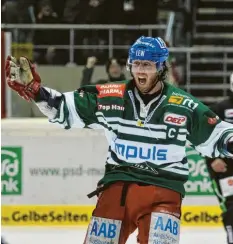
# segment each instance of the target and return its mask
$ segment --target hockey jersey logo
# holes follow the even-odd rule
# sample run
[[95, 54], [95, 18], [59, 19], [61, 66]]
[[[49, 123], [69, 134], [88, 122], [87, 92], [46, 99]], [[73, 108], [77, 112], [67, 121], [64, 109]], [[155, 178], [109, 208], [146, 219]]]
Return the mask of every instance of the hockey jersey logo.
[[125, 89], [125, 84], [105, 84], [103, 85], [96, 85], [96, 87], [98, 91], [98, 98], [109, 97], [123, 97]]
[[187, 117], [182, 115], [171, 113], [166, 113], [164, 118], [164, 122], [168, 124], [180, 126], [184, 126], [185, 125], [187, 121]]
[[170, 96], [170, 97], [168, 101], [168, 103], [172, 104], [179, 105], [182, 107], [187, 108], [193, 111], [194, 110], [198, 107], [199, 104], [192, 99], [187, 97], [180, 96], [174, 95]]
[[185, 97], [177, 96], [171, 96], [168, 101], [170, 103], [177, 104], [181, 104], [184, 98]]
[[104, 104], [98, 104], [98, 110], [108, 111], [111, 110], [120, 111], [124, 111], [125, 108], [123, 107], [125, 106], [121, 106], [116, 104], [102, 105]]

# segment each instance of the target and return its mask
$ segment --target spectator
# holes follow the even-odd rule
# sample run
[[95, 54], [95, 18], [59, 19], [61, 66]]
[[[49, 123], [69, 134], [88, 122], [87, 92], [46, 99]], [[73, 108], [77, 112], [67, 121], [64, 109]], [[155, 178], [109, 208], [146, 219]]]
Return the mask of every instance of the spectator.
[[[7, 1], [3, 1], [2, 6], [3, 22], [7, 23], [8, 24], [15, 24], [19, 23], [23, 24], [24, 23], [26, 24], [35, 23], [34, 6], [34, 0], [26, 0], [28, 1], [22, 0], [5, 0]], [[13, 42], [23, 43], [32, 41], [33, 31], [29, 30], [23, 30], [21, 29], [20, 31], [14, 30], [9, 30], [12, 32], [12, 36]]]
[[175, 86], [178, 86], [181, 80], [180, 81], [180, 76], [177, 70], [177, 65], [176, 60], [174, 56], [170, 55], [168, 59], [168, 65], [169, 63], [168, 68], [169, 70], [167, 79], [169, 83]]
[[158, 1], [150, 0], [125, 0], [123, 4], [124, 8], [124, 20], [125, 24], [141, 25], [142, 24], [153, 24], [157, 23], [158, 7]]
[[[178, 86], [181, 81], [181, 79], [178, 71], [177, 68], [176, 58], [170, 53], [167, 61], [168, 63], [168, 75], [167, 79], [168, 83], [169, 83], [175, 86]], [[170, 47], [170, 44], [166, 41], [165, 40], [167, 47]]]
[[[123, 65], [120, 60], [119, 60], [115, 58], [110, 58], [106, 64], [106, 71], [108, 75], [108, 79], [101, 79], [94, 83], [103, 84], [109, 82], [120, 81], [125, 79], [125, 76], [123, 72]], [[83, 71], [83, 76], [81, 82], [81, 86], [87, 85], [91, 83], [91, 79], [93, 74], [94, 68], [97, 61], [96, 57], [90, 57], [87, 59], [87, 63], [86, 66]]]
[[[51, 31], [44, 29], [40, 30], [35, 30], [34, 43], [37, 45], [48, 45], [49, 47], [45, 49], [40, 49], [36, 50], [35, 55], [35, 62], [45, 64], [51, 64], [49, 63], [55, 64], [58, 60], [56, 56], [56, 51], [54, 47], [51, 45], [55, 45], [58, 38], [56, 38], [57, 31]], [[51, 5], [49, 5], [49, 2], [42, 1], [39, 7], [39, 11], [37, 15], [37, 23], [42, 24], [54, 24], [58, 23], [58, 18], [57, 14], [53, 10]]]
[[68, 23], [72, 24], [76, 21], [78, 16], [80, 13], [80, 11], [78, 7], [80, 1], [74, 0], [66, 0], [65, 3], [63, 15], [63, 21], [64, 23]]
[[57, 14], [53, 11], [52, 6], [51, 6], [47, 4], [46, 5], [42, 5], [40, 8], [40, 10], [37, 16], [37, 23], [40, 23], [45, 24], [49, 23], [54, 24], [52, 23], [57, 23]]
[[5, 22], [10, 24], [13, 23], [18, 23], [18, 14], [17, 7], [18, 9], [18, 4], [17, 0], [5, 0], [7, 1], [3, 1], [2, 6], [2, 13], [4, 16]]

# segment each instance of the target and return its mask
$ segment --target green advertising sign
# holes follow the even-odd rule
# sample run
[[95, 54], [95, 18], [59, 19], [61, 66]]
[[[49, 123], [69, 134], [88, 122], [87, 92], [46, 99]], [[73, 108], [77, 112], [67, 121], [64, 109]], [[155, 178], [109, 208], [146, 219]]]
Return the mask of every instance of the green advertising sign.
[[205, 158], [200, 155], [199, 153], [192, 148], [187, 148], [186, 151], [189, 167], [189, 180], [186, 182], [185, 187], [186, 191], [186, 195], [191, 195], [195, 196], [199, 195], [203, 196], [204, 195], [214, 195], [214, 191], [213, 191], [210, 178], [209, 179], [209, 174], [206, 165]]
[[[22, 147], [2, 147], [1, 154], [1, 191], [2, 195], [21, 195], [22, 193]], [[193, 196], [202, 196], [206, 195], [209, 196], [214, 194], [209, 176], [205, 162], [205, 158], [203, 157], [196, 151], [192, 148], [187, 148], [186, 150], [188, 161], [190, 174], [189, 175], [189, 180], [186, 182], [185, 187], [186, 191], [186, 195]]]
[[20, 147], [2, 147], [1, 150], [1, 194], [4, 195], [21, 195], [22, 191], [22, 148]]

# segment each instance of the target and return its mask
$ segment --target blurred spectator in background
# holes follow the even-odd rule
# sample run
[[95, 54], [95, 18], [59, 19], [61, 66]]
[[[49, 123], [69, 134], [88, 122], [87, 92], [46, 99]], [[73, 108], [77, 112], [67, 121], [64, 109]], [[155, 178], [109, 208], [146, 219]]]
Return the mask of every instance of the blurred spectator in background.
[[[19, 24], [17, 23], [24, 24], [29, 24], [36, 23], [36, 20], [34, 12], [34, 0], [26, 0], [28, 1], [22, 0], [6, 0], [1, 2], [2, 9], [1, 11], [3, 16], [2, 21], [3, 22], [10, 24]], [[23, 43], [27, 42], [31, 42], [33, 37], [33, 31], [29, 30], [25, 30], [21, 29], [20, 31], [14, 30], [12, 32], [12, 36], [13, 42]]]
[[[122, 61], [115, 58], [111, 58], [107, 61], [106, 66], [106, 72], [108, 76], [108, 79], [101, 79], [95, 82], [95, 83], [102, 84], [109, 82], [119, 81], [124, 80], [126, 79], [124, 73], [124, 65]], [[83, 71], [83, 76], [81, 82], [81, 86], [87, 85], [91, 84], [91, 80], [96, 62], [97, 62], [97, 58], [95, 57], [88, 57], [86, 66]]]
[[[34, 40], [34, 44], [37, 45], [48, 45], [50, 46], [46, 49], [36, 49], [34, 55], [34, 59], [36, 63], [43, 64], [57, 64], [55, 63], [60, 61], [59, 60], [56, 53], [56, 49], [53, 47], [59, 39], [58, 32], [54, 30], [50, 31], [46, 29], [38, 29], [35, 31]], [[58, 16], [56, 12], [55, 13], [51, 5], [50, 1], [43, 0], [45, 1], [40, 1], [38, 7], [38, 12], [36, 20], [38, 24], [57, 24], [58, 22]]]
[[135, 25], [148, 24], [153, 24], [157, 23], [158, 7], [158, 1], [150, 0], [124, 0], [123, 2], [124, 14], [123, 12], [124, 18], [124, 24], [131, 24]]
[[52, 6], [48, 3], [50, 2], [45, 1], [41, 1], [40, 5], [39, 6], [39, 12], [37, 16], [37, 23], [40, 24], [53, 24], [58, 23], [57, 17], [58, 17], [56, 12], [53, 11]]
[[18, 9], [18, 1], [16, 0], [3, 0], [1, 3], [2, 18], [2, 22], [4, 21], [6, 23], [17, 23], [19, 22]]
[[[3, 22], [8, 23], [27, 23], [50, 24], [120, 24], [134, 25], [163, 23], [159, 18], [165, 18], [158, 15], [160, 8], [177, 11], [181, 9], [182, 4], [182, 0], [161, 0], [157, 1], [151, 0], [61, 0], [3, 0], [1, 4], [2, 6]], [[70, 45], [70, 35], [69, 30], [61, 30], [37, 29], [36, 31], [28, 30], [13, 30], [13, 42], [22, 43], [33, 43], [33, 45], [45, 45], [49, 48], [40, 49], [42, 48], [34, 49], [34, 61], [39, 64], [66, 65], [69, 61], [69, 51], [63, 48], [59, 49], [54, 45]], [[94, 45], [94, 48], [80, 49], [74, 50], [74, 63], [83, 65], [88, 57], [92, 55], [98, 57], [99, 64], [103, 64], [108, 57], [108, 49], [101, 47], [104, 45], [109, 45], [109, 34], [108, 30], [91, 29], [80, 29], [74, 31], [74, 45], [81, 45], [83, 46]], [[113, 45], [131, 45], [133, 41], [140, 35], [144, 35], [149, 31], [145, 30], [134, 30], [121, 29], [113, 31]], [[128, 54], [126, 49], [117, 49], [117, 57], [127, 57]], [[162, 35], [156, 28], [151, 31], [153, 36]], [[173, 59], [171, 59], [171, 67], [173, 75], [175, 65]], [[174, 75], [169, 79], [173, 82]], [[113, 56], [116, 55], [114, 49]]]
[[173, 85], [178, 87], [181, 80], [180, 77], [179, 73], [177, 69], [177, 65], [175, 57], [171, 55], [169, 55], [168, 62], [168, 75], [167, 79], [169, 83]]
[[[111, 19], [108, 19], [110, 9], [106, 8], [106, 4], [110, 1], [106, 0], [80, 0], [79, 6], [80, 10], [77, 21], [78, 23], [89, 24], [102, 24], [111, 23]], [[88, 29], [90, 30], [76, 30], [76, 42], [79, 46], [80, 44], [85, 46], [90, 45], [95, 45], [99, 46], [108, 44], [108, 31], [104, 30]], [[91, 49], [76, 50], [76, 63], [81, 63], [85, 62], [86, 58], [92, 55], [98, 56], [98, 62], [104, 63], [107, 58], [107, 50], [102, 48], [95, 48]], [[114, 1], [116, 0], [111, 0]]]
[[88, 4], [86, 10], [87, 8], [87, 12], [85, 14], [85, 22], [89, 24], [89, 23], [91, 24], [95, 23], [98, 24], [102, 24], [106, 23], [104, 20], [105, 16], [107, 13], [108, 12], [104, 13], [104, 4], [105, 0], [87, 0]]
[[63, 20], [64, 23], [68, 23], [72, 24], [76, 22], [77, 23], [78, 23], [77, 19], [80, 14], [80, 7], [79, 9], [80, 0], [66, 0], [64, 3], [64, 5]]
[[[176, 59], [171, 53], [170, 51], [169, 55], [167, 63], [168, 61], [168, 75], [167, 79], [168, 83], [169, 83], [175, 86], [178, 86], [181, 80], [179, 73], [177, 69], [177, 66]], [[165, 41], [168, 48], [169, 46], [170, 48], [170, 46], [169, 42]]]

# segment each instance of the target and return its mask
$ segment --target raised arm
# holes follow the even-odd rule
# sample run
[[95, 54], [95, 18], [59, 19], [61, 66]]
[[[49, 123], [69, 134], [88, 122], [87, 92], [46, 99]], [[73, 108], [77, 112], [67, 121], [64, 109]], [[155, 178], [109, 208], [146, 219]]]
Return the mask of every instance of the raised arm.
[[48, 117], [50, 122], [60, 124], [63, 128], [68, 129], [72, 127], [76, 127], [81, 128], [94, 124], [98, 123], [95, 113], [97, 109], [96, 94], [94, 93], [90, 93], [77, 90], [71, 92], [61, 93], [53, 89], [41, 86], [41, 78], [35, 70], [34, 66], [29, 62], [27, 58], [23, 57], [20, 58], [18, 62], [14, 57], [8, 57], [6, 64], [6, 72], [7, 84], [23, 98], [28, 101], [34, 101], [44, 115]]

